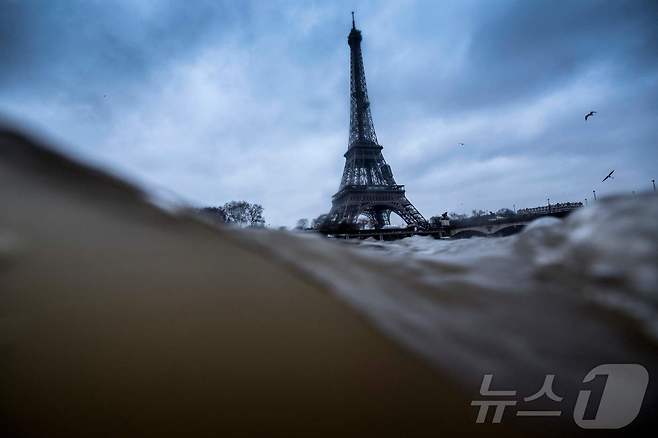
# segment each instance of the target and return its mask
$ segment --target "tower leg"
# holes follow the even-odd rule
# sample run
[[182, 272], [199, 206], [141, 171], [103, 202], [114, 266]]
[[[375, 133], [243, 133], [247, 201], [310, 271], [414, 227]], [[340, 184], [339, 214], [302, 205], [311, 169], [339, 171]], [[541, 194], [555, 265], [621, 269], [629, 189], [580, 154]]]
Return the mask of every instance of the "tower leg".
[[386, 209], [376, 209], [375, 211], [373, 224], [376, 229], [380, 229], [387, 225], [390, 225], [390, 210]]

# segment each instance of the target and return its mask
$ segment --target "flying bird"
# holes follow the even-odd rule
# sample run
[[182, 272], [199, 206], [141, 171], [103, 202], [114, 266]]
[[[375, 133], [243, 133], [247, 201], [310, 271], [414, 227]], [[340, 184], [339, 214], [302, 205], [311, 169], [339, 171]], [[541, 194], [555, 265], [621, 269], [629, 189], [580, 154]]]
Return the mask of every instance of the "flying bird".
[[464, 146], [464, 143], [460, 143], [462, 142], [458, 143], [459, 145], [460, 146]]
[[615, 171], [616, 170], [613, 170], [601, 181], [604, 182], [609, 179], [612, 178], [614, 179], [614, 177], [612, 176]]
[[596, 111], [591, 111], [585, 115], [585, 121], [587, 121], [589, 117], [590, 117], [597, 113]]

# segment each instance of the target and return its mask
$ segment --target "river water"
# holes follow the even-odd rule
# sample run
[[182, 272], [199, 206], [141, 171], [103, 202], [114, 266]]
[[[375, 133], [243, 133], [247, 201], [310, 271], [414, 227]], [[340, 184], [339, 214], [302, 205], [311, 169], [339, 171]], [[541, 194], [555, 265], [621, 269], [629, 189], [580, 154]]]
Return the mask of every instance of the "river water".
[[[233, 258], [231, 246], [221, 239], [209, 250], [215, 232], [264, 257], [295, 272], [303, 281], [314, 282], [398, 346], [401, 352], [417, 355], [437, 371], [437, 381], [456, 385], [466, 400], [478, 400], [484, 375], [493, 375], [493, 389], [516, 390], [525, 397], [537, 393], [547, 375], [554, 375], [554, 391], [567, 400], [561, 407], [574, 412], [589, 371], [603, 364], [637, 364], [647, 371], [649, 383], [638, 428], [656, 423], [658, 392], [658, 195], [610, 197], [578, 210], [565, 219], [546, 218], [535, 221], [517, 236], [448, 241], [419, 236], [395, 241], [325, 239], [318, 234], [262, 230], [219, 229], [209, 233], [175, 203], [148, 193], [151, 202], [167, 209], [166, 216], [143, 204], [142, 192], [122, 182], [69, 161], [11, 133], [4, 136], [1, 176], [5, 182], [5, 207], [0, 228], [0, 266], [14, 292], [2, 295], [8, 304], [3, 318], [9, 363], [26, 382], [41, 381], [21, 372], [39, 364], [46, 380], [58, 363], [66, 382], [73, 368], [62, 364], [82, 366], [77, 357], [96, 357], [97, 339], [105, 339], [105, 352], [135, 335], [161, 334], [147, 339], [164, 343], [167, 332], [150, 318], [174, 296], [187, 292], [178, 286], [185, 279], [209, 295], [226, 293], [221, 280], [229, 274], [234, 288], [227, 297], [247, 292], [248, 277], [269, 271], [248, 268], [257, 257]], [[201, 312], [192, 305], [182, 319], [175, 311], [179, 332], [187, 332]], [[121, 301], [139, 327], [126, 335]], [[364, 375], [379, 377], [376, 364], [366, 363]], [[628, 397], [617, 397], [612, 411], [622, 411]], [[622, 375], [621, 389], [633, 387], [632, 375]], [[210, 350], [205, 343], [218, 333], [204, 333], [203, 356]], [[213, 323], [227, 317], [220, 311], [211, 315]], [[256, 342], [249, 346], [262, 351], [264, 341]], [[52, 328], [56, 341], [46, 342]], [[111, 360], [102, 364], [104, 377]], [[292, 310], [288, 316], [293, 320], [300, 315]], [[142, 333], [142, 326], [159, 328]], [[48, 397], [41, 406], [51, 409]], [[348, 329], [336, 335], [351, 336]], [[228, 334], [239, 341], [241, 333]], [[35, 385], [40, 400], [43, 389]], [[46, 363], [33, 358], [48, 357]], [[70, 390], [62, 384], [62, 395]], [[44, 278], [49, 287], [39, 286]]]
[[296, 234], [276, 232], [245, 233], [246, 237], [318, 282], [404, 348], [416, 353], [444, 372], [477, 390], [483, 373], [494, 373], [498, 382], [528, 388], [539, 385], [537, 379], [546, 374], [555, 374], [565, 387], [576, 386], [592, 367], [602, 363], [639, 363], [656, 372], [658, 341], [658, 196], [648, 195], [608, 198], [575, 212], [566, 219], [546, 218], [532, 222], [521, 234], [500, 238], [474, 238], [466, 240], [437, 240], [430, 237], [413, 237], [390, 242], [371, 240], [336, 241], [305, 233]]

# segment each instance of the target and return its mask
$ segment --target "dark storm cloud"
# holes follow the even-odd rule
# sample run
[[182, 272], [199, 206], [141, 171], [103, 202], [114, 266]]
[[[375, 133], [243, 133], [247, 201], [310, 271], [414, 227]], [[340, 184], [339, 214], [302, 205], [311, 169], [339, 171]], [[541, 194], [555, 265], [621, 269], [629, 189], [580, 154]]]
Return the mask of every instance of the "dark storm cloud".
[[135, 83], [143, 80], [152, 70], [164, 68], [171, 62], [175, 62], [181, 53], [187, 53], [214, 38], [220, 41], [222, 36], [233, 31], [244, 19], [245, 13], [236, 2], [195, 1], [193, 8], [186, 2], [124, 2], [72, 0], [54, 2], [34, 0], [11, 0], [2, 2], [0, 18], [0, 39], [2, 46], [0, 53], [0, 85], [8, 86], [29, 80], [32, 87], [70, 87], [83, 90], [108, 82]]
[[[450, 112], [508, 104], [549, 92], [596, 66], [610, 69], [621, 80], [629, 81], [655, 73], [658, 59], [658, 1], [645, 0], [629, 2], [577, 1], [572, 2], [532, 1], [502, 1], [473, 3], [458, 16], [439, 8], [426, 14], [423, 7], [401, 11], [396, 30], [409, 37], [396, 39], [397, 47], [381, 47], [376, 56], [384, 62], [392, 57], [379, 52], [410, 50], [411, 45], [416, 48], [416, 58], [408, 60], [409, 67], [392, 64], [386, 74], [395, 78], [394, 96], [386, 90], [386, 99], [399, 101], [407, 96], [416, 103], [424, 102], [429, 110]], [[447, 63], [461, 63], [458, 69], [445, 68]], [[441, 41], [452, 39], [456, 43], [446, 47]], [[419, 88], [419, 84], [431, 84], [435, 86]], [[458, 58], [454, 53], [463, 52]]]
[[[339, 180], [347, 138], [349, 61], [346, 40], [352, 3], [345, 2], [116, 0], [0, 1], [0, 113], [34, 125], [59, 139], [73, 154], [102, 163], [142, 183], [165, 187], [197, 203], [214, 204], [241, 198], [264, 203], [267, 217], [275, 224], [292, 224], [300, 216], [313, 216], [325, 211]], [[654, 1], [463, 1], [439, 2], [358, 2], [357, 23], [363, 30], [365, 65], [376, 130], [398, 180], [406, 184], [411, 198], [428, 215], [441, 211], [533, 205], [547, 199], [576, 200], [588, 195], [608, 168], [619, 167], [617, 179], [599, 190], [632, 190], [655, 176], [658, 159], [658, 3]], [[600, 113], [585, 124], [583, 113], [594, 108]]]
[[583, 1], [579, 2], [516, 2], [493, 20], [488, 20], [474, 33], [472, 50], [469, 57], [473, 61], [470, 72], [486, 72], [482, 81], [471, 76], [473, 87], [471, 95], [476, 95], [478, 104], [494, 105], [505, 99], [516, 99], [547, 92], [596, 64], [603, 64], [615, 70], [615, 74], [631, 79], [645, 74], [647, 68], [655, 69], [658, 58], [652, 55], [658, 52], [658, 28], [655, 24], [656, 15], [646, 14], [649, 9], [657, 9], [654, 1], [618, 2]]

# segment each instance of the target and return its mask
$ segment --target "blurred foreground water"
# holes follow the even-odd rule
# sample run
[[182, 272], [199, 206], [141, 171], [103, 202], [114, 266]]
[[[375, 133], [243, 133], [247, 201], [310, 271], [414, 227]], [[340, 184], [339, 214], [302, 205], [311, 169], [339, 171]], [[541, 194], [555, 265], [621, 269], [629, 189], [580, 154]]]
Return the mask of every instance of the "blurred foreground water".
[[359, 240], [331, 241], [312, 235], [291, 236], [272, 233], [245, 234], [285, 260], [319, 281], [390, 336], [457, 378], [469, 378], [493, 371], [503, 382], [523, 384], [532, 376], [557, 373], [568, 384], [576, 384], [594, 363], [612, 361], [628, 362], [642, 359], [654, 365], [658, 351], [658, 196], [647, 194], [639, 196], [622, 196], [604, 199], [563, 219], [543, 218], [530, 224], [518, 235], [499, 238], [477, 237], [465, 240], [443, 240], [417, 236], [395, 241]]
[[[235, 434], [425, 436], [445, 434], [520, 436], [585, 431], [574, 424], [572, 413], [588, 372], [601, 364], [639, 364], [649, 372], [649, 384], [638, 418], [629, 427], [635, 432], [655, 424], [658, 395], [658, 224], [658, 197], [649, 195], [607, 198], [562, 219], [539, 219], [517, 236], [448, 241], [419, 236], [391, 242], [330, 240], [312, 233], [233, 229], [208, 223], [187, 209], [161, 208], [161, 200], [103, 172], [75, 162], [9, 128], [0, 132], [0, 436], [165, 436]], [[519, 419], [508, 411], [501, 426], [474, 424], [478, 411], [470, 403], [481, 398], [483, 375], [493, 374], [492, 390], [515, 390], [522, 398], [537, 393], [547, 375], [554, 375], [554, 392], [563, 398], [560, 418]], [[613, 399], [612, 410], [623, 411], [627, 398]], [[622, 387], [633, 388], [633, 376], [622, 376]], [[532, 408], [548, 408], [554, 402], [537, 400]], [[602, 385], [587, 388], [601, 395]]]

